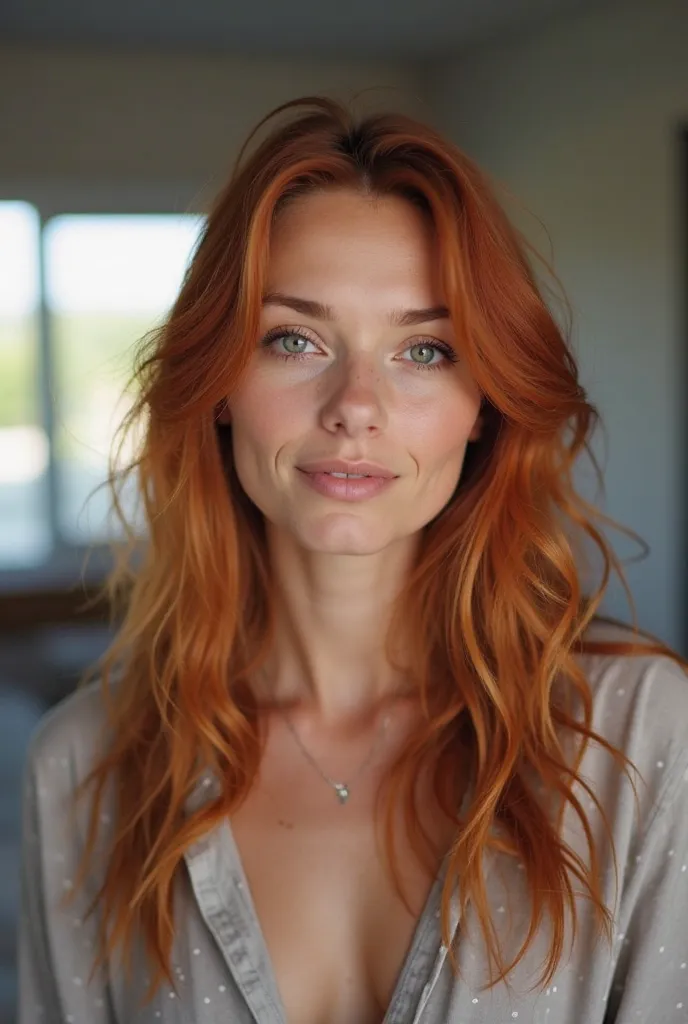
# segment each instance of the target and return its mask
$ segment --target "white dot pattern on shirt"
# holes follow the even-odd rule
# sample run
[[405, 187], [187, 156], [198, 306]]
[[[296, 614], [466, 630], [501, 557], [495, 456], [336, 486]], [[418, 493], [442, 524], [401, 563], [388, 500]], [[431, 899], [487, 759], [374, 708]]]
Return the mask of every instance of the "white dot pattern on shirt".
[[[85, 923], [76, 918], [72, 921], [74, 928], [80, 928]], [[64, 862], [64, 856], [59, 853], [53, 855], [53, 859], [58, 862]], [[73, 884], [70, 879], [64, 879], [63, 884], [66, 888], [72, 888]], [[180, 968], [175, 968], [178, 978], [183, 981], [185, 977]], [[80, 978], [74, 977], [71, 982], [77, 986], [81, 986], [83, 983]], [[225, 985], [221, 984], [217, 986], [218, 993], [225, 993], [227, 989]], [[655, 761], [657, 769], [665, 767], [664, 761]], [[212, 1001], [211, 997], [206, 996], [203, 1000], [206, 1005], [210, 1005]], [[498, 914], [505, 913], [505, 908], [500, 905], [497, 909]], [[202, 950], [197, 948], [192, 951], [194, 955], [200, 956]], [[513, 1011], [510, 1018], [514, 1019], [519, 1017], [518, 1011]], [[674, 856], [675, 851], [671, 849], [667, 851], [669, 859]], [[685, 970], [688, 965], [685, 961], [680, 964], [680, 970]], [[684, 1002], [680, 1002], [675, 1005], [678, 1010], [684, 1008]], [[237, 888], [242, 889], [242, 883], [236, 878], [235, 883]], [[656, 947], [660, 953], [665, 953], [666, 946]], [[161, 1010], [155, 1011], [155, 1018], [158, 1019], [162, 1016]], [[75, 1018], [71, 1016], [65, 1016], [65, 1022], [70, 1021], [74, 1022]], [[688, 864], [683, 864], [681, 870], [684, 874], [688, 869]], [[175, 992], [170, 990], [169, 995], [170, 1000], [175, 999]], [[98, 1006], [103, 1004], [103, 1000], [95, 1000], [94, 1005]], [[688, 991], [681, 999], [688, 1003]], [[471, 999], [474, 1005], [479, 1003], [478, 997]], [[675, 959], [669, 964], [675, 971]], [[524, 869], [523, 864], [519, 864], [518, 869], [523, 872]], [[58, 871], [56, 880], [59, 885], [60, 872]], [[618, 940], [624, 940], [623, 933], [618, 936]], [[546, 1007], [546, 1013], [550, 1016], [550, 1007]], [[686, 782], [688, 782], [688, 770], [684, 777]], [[439, 918], [442, 914], [438, 910], [435, 915]], [[558, 993], [556, 984], [553, 988], [554, 993]], [[666, 964], [670, 958], [665, 957], [663, 962]], [[579, 979], [583, 982], [584, 976], [580, 974]], [[179, 996], [183, 990], [178, 990]], [[548, 996], [551, 989], [547, 989]], [[677, 991], [674, 998], [678, 998]], [[636, 860], [641, 861], [639, 856]], [[555, 1017], [556, 1015], [556, 1007], [555, 1009]], [[63, 867], [62, 871], [66, 870]], [[680, 863], [680, 857], [678, 862]], [[563, 994], [562, 998], [565, 998]]]

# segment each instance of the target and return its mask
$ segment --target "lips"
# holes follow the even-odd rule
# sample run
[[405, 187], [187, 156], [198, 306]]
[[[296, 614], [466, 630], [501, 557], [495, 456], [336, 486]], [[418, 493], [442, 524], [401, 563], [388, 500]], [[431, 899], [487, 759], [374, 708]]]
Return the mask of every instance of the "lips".
[[302, 472], [310, 474], [322, 473], [340, 476], [345, 473], [347, 477], [372, 477], [384, 479], [394, 479], [397, 475], [387, 468], [379, 464], [365, 461], [349, 461], [337, 459], [326, 459], [300, 464], [297, 468]]

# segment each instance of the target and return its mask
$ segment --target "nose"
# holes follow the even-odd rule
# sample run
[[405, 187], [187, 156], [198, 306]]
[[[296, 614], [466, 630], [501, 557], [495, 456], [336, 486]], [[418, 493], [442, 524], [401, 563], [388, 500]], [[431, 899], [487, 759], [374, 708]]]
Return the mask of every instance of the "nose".
[[342, 432], [352, 437], [375, 436], [385, 430], [387, 419], [383, 374], [379, 366], [374, 365], [373, 359], [367, 355], [362, 354], [348, 359], [346, 366], [341, 366], [333, 387], [321, 411], [321, 424], [330, 433]]

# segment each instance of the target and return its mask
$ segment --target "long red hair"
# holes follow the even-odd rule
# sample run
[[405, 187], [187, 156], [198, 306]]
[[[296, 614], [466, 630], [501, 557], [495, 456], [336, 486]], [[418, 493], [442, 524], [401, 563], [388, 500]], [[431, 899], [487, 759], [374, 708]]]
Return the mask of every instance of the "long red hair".
[[[239, 383], [256, 347], [273, 218], [290, 198], [334, 185], [405, 197], [431, 217], [441, 256], [442, 287], [465, 358], [483, 396], [483, 436], [468, 448], [459, 485], [449, 505], [423, 530], [417, 562], [398, 601], [390, 636], [403, 635], [410, 650], [409, 671], [424, 709], [414, 734], [379, 792], [388, 863], [403, 898], [395, 852], [393, 810], [400, 795], [415, 850], [431, 870], [441, 854], [420, 827], [413, 781], [430, 762], [438, 801], [456, 824], [443, 897], [442, 931], [448, 946], [450, 897], [457, 882], [463, 908], [473, 903], [498, 980], [509, 975], [548, 915], [553, 938], [540, 983], [547, 984], [563, 954], [567, 911], [576, 925], [574, 881], [582, 884], [594, 907], [600, 931], [609, 935], [610, 911], [603, 903], [599, 878], [600, 856], [576, 787], [598, 802], [578, 771], [586, 745], [594, 740], [630, 775], [630, 761], [591, 729], [593, 696], [575, 653], [662, 654], [688, 664], [659, 640], [610, 644], [582, 639], [602, 600], [612, 567], [620, 576], [636, 620], [633, 601], [619, 562], [594, 521], [617, 525], [576, 494], [571, 471], [584, 448], [603, 481], [588, 441], [600, 417], [579, 382], [576, 361], [536, 281], [529, 245], [510, 224], [484, 174], [460, 150], [429, 127], [396, 113], [357, 118], [334, 100], [308, 96], [276, 108], [274, 129], [246, 155], [263, 119], [243, 149], [229, 181], [214, 201], [176, 302], [164, 323], [144, 339], [135, 362], [136, 401], [121, 426], [120, 447], [135, 434], [137, 451], [126, 467], [110, 467], [114, 506], [129, 535], [106, 586], [119, 627], [113, 645], [82, 681], [101, 675], [109, 744], [78, 793], [92, 788], [87, 842], [77, 887], [91, 870], [106, 783], [116, 778], [113, 837], [97, 898], [102, 938], [94, 967], [121, 945], [127, 963], [135, 935], [141, 935], [154, 970], [149, 996], [165, 978], [173, 985], [169, 961], [174, 932], [173, 885], [185, 850], [241, 805], [255, 779], [262, 751], [256, 710], [247, 681], [269, 652], [273, 622], [271, 579], [261, 515], [242, 491], [232, 464], [230, 428], [216, 422], [221, 402]], [[489, 912], [481, 853], [494, 845], [522, 861], [532, 898], [530, 928], [516, 958], [506, 965]], [[213, 769], [222, 786], [218, 797], [188, 816], [184, 804], [204, 768]], [[589, 857], [581, 858], [560, 837], [561, 814], [569, 807], [579, 817], [588, 840]], [[123, 510], [122, 488], [135, 484], [146, 529], [144, 543]], [[588, 562], [582, 543], [592, 544], [602, 559], [602, 582], [587, 594], [580, 567]], [[562, 806], [555, 821], [531, 787], [532, 773]], [[475, 781], [467, 812], [460, 818], [458, 777]], [[564, 676], [570, 702], [555, 701], [553, 683]], [[564, 736], [574, 739], [575, 762], [566, 755]]]

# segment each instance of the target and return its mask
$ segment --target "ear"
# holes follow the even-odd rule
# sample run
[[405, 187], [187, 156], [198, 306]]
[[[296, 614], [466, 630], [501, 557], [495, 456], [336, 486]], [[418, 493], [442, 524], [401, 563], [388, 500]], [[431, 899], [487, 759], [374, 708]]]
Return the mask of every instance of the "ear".
[[227, 400], [225, 399], [216, 406], [216, 411], [215, 422], [226, 425], [231, 423], [231, 415]]

